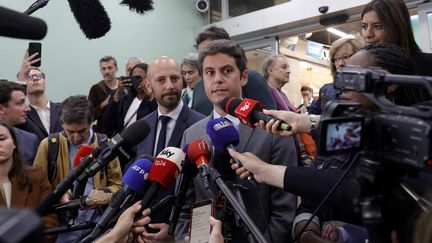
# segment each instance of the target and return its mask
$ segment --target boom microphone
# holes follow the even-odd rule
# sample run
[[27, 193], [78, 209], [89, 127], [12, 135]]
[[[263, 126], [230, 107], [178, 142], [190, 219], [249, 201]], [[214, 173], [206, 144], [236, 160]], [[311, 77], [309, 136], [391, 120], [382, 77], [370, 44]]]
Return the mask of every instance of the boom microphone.
[[[206, 131], [212, 143], [216, 150], [226, 153], [228, 149], [235, 149], [239, 142], [239, 133], [232, 123], [227, 120], [228, 119], [222, 118], [218, 118], [211, 120], [207, 123], [206, 127]], [[251, 182], [255, 188], [258, 184], [251, 174], [248, 178], [249, 182]], [[225, 168], [219, 171], [228, 171], [227, 173], [232, 172], [231, 168]], [[236, 159], [232, 159], [240, 166], [242, 166], [242, 163]]]
[[180, 171], [181, 165], [185, 158], [185, 153], [181, 149], [174, 147], [168, 147], [163, 149], [156, 158], [151, 168], [148, 176], [148, 180], [151, 184], [141, 201], [141, 207], [140, 211], [136, 215], [135, 220], [139, 219], [142, 215], [142, 211], [147, 208], [151, 200], [161, 188], [167, 190], [174, 182], [176, 178]]
[[71, 10], [82, 31], [88, 39], [94, 39], [99, 38], [105, 35], [109, 31], [111, 27], [111, 23], [109, 18], [104, 8], [98, 0], [68, 0]]
[[143, 14], [147, 12], [148, 11], [153, 10], [153, 1], [151, 0], [124, 0], [119, 4], [129, 6], [129, 9], [138, 13], [139, 14]]
[[0, 36], [13, 37], [13, 38], [26, 39], [41, 40], [46, 36], [47, 30], [47, 26], [45, 22], [41, 19], [29, 16], [25, 14], [21, 13], [2, 7], [0, 7]]
[[122, 180], [124, 185], [122, 189], [117, 192], [114, 196], [110, 204], [96, 224], [96, 226], [93, 230], [82, 242], [91, 242], [103, 233], [111, 221], [116, 219], [118, 215], [122, 210], [123, 208], [128, 207], [130, 202], [135, 194], [143, 190], [145, 186], [147, 177], [152, 163], [150, 160], [145, 159], [141, 159], [134, 162], [129, 168], [124, 175]]
[[220, 106], [224, 111], [233, 116], [235, 116], [240, 119], [241, 122], [253, 128], [254, 124], [262, 120], [266, 123], [271, 120], [280, 121], [278, 126], [278, 130], [282, 130], [289, 131], [291, 130], [291, 126], [283, 121], [281, 120], [265, 114], [262, 111], [262, 106], [258, 101], [247, 98], [243, 99], [244, 100], [234, 97], [230, 98], [226, 97], [220, 102]]

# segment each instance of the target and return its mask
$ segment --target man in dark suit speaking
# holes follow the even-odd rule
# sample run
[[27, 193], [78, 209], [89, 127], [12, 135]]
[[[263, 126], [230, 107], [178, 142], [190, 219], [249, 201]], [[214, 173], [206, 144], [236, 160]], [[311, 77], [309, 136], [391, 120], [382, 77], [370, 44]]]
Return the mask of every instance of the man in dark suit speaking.
[[[179, 65], [171, 58], [166, 56], [162, 56], [151, 63], [148, 68], [147, 81], [148, 87], [153, 93], [158, 105], [157, 110], [142, 118], [147, 121], [151, 128], [149, 135], [137, 147], [137, 153], [138, 157], [145, 155], [157, 156], [162, 149], [169, 146], [180, 147], [181, 139], [185, 130], [190, 126], [205, 117], [189, 107], [180, 100], [183, 82], [181, 76]], [[156, 233], [152, 233], [146, 232], [144, 235], [146, 240], [166, 241], [168, 236], [167, 232], [168, 228], [168, 221], [171, 208], [165, 207], [152, 214], [151, 228], [155, 229]], [[161, 190], [153, 200], [152, 204], [157, 202], [168, 194], [174, 193], [174, 184], [167, 192]]]
[[[226, 40], [216, 40], [209, 43], [207, 47], [200, 51], [199, 58], [199, 66], [204, 82], [205, 93], [213, 105], [213, 112], [207, 117], [193, 125], [184, 132], [182, 144], [188, 144], [199, 137], [210, 144], [206, 131], [206, 123], [213, 118], [226, 117], [238, 130], [240, 140], [236, 150], [252, 152], [261, 158], [267, 158], [270, 163], [297, 166], [297, 156], [292, 137], [280, 137], [271, 135], [262, 129], [255, 129], [245, 126], [235, 117], [228, 115], [219, 104], [225, 97], [242, 97], [242, 88], [248, 81], [247, 63], [244, 50], [232, 41]], [[245, 192], [241, 192], [247, 213], [258, 228], [266, 238], [268, 242], [285, 242], [290, 239], [290, 230], [296, 207], [296, 196], [278, 189], [264, 185], [259, 185], [256, 189], [247, 182], [243, 182], [235, 178], [237, 184], [241, 184], [249, 189]], [[176, 236], [182, 238], [187, 232], [190, 221], [190, 209], [192, 203], [211, 198], [215, 200], [207, 191], [201, 178], [197, 176], [188, 192], [186, 201], [176, 229]], [[241, 230], [231, 226], [227, 233], [232, 235], [232, 242], [247, 242], [247, 237], [240, 234]], [[221, 165], [223, 158], [215, 159], [215, 152], [209, 163], [209, 167], [217, 167], [230, 166], [227, 160]], [[223, 225], [236, 225], [231, 221], [224, 219]], [[223, 178], [226, 171], [219, 170]], [[217, 188], [210, 183], [210, 188]], [[213, 191], [214, 196], [219, 192]]]

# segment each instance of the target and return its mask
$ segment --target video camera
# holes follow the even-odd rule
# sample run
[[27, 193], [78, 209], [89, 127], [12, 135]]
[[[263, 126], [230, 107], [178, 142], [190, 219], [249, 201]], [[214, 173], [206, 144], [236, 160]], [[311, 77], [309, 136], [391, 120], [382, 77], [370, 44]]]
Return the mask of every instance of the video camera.
[[319, 153], [324, 155], [335, 154], [357, 151], [364, 157], [385, 163], [392, 163], [409, 170], [427, 170], [432, 171], [432, 146], [431, 142], [432, 128], [432, 103], [424, 103], [408, 107], [393, 104], [387, 97], [387, 90], [390, 85], [421, 87], [432, 97], [432, 77], [413, 76], [388, 74], [383, 70], [374, 68], [370, 69], [355, 67], [346, 67], [336, 73], [334, 86], [338, 89], [358, 92], [374, 103], [377, 107], [372, 110], [366, 110], [358, 103], [351, 101], [336, 101], [328, 102], [324, 108], [321, 116], [319, 129], [320, 139], [318, 143]]

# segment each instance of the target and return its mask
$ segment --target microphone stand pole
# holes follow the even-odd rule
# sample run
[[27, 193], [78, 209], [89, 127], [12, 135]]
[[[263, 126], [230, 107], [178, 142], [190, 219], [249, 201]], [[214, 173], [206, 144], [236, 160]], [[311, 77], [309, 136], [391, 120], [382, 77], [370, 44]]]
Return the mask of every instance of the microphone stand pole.
[[62, 226], [54, 228], [52, 228], [44, 230], [44, 234], [46, 235], [57, 234], [63, 233], [70, 232], [87, 229], [91, 229], [95, 227], [96, 224], [92, 222], [84, 222], [84, 223], [72, 225], [70, 226]]
[[38, 0], [32, 4], [27, 10], [23, 12], [24, 14], [31, 15], [31, 14], [39, 9], [43, 8], [44, 7], [48, 4], [49, 0]]
[[221, 177], [220, 173], [215, 169], [213, 168], [209, 168], [210, 170], [210, 175], [212, 179], [213, 179], [215, 183], [224, 194], [235, 210], [235, 211], [243, 221], [257, 241], [260, 243], [267, 243], [267, 241], [248, 215], [244, 207], [237, 199], [236, 197], [231, 191]]

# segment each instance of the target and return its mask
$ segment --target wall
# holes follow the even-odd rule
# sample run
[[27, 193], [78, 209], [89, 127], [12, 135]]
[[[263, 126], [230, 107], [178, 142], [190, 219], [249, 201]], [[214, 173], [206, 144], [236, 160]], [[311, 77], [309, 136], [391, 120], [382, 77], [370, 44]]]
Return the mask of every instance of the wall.
[[[44, 7], [31, 15], [44, 19], [48, 26], [48, 34], [42, 41], [42, 68], [47, 75], [47, 92], [50, 99], [54, 101], [61, 101], [70, 95], [79, 94], [87, 94], [91, 85], [101, 79], [99, 68], [99, 60], [102, 56], [109, 55], [116, 57], [119, 64], [119, 75], [125, 75], [124, 65], [129, 56], [141, 56], [147, 63], [161, 55], [169, 55], [180, 61], [189, 52], [194, 52], [193, 41], [195, 34], [201, 29], [204, 24], [202, 15], [196, 12], [194, 0], [170, 0], [154, 1], [154, 10], [143, 16], [130, 11], [126, 6], [119, 5], [120, 0], [101, 1], [111, 20], [111, 29], [104, 37], [94, 40], [86, 39], [74, 18], [67, 1], [56, 1], [52, 0]], [[4, 78], [14, 80], [21, 64], [24, 52], [28, 45], [29, 40], [21, 40], [4, 37], [0, 37], [0, 78]], [[20, 1], [0, 0], [0, 5], [21, 12], [25, 11], [33, 1]]]

